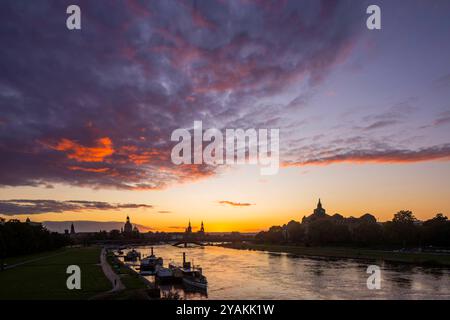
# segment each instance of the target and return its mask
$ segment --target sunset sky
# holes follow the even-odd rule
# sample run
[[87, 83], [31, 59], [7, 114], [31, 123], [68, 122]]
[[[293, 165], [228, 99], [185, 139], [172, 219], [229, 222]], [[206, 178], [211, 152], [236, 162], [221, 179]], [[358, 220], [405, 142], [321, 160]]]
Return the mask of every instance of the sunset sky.
[[[3, 0], [0, 7], [0, 217], [24, 219], [28, 217], [35, 221], [124, 221], [128, 214], [132, 221], [156, 230], [181, 231], [190, 219], [195, 230], [204, 220], [207, 231], [257, 231], [309, 215], [320, 197], [327, 213], [358, 216], [368, 212], [381, 221], [390, 220], [396, 211], [411, 209], [419, 219], [427, 219], [439, 212], [450, 215], [450, 0], [356, 1], [171, 0], [139, 1], [27, 1]], [[173, 164], [169, 155], [175, 143], [170, 141], [171, 132], [178, 128], [191, 128], [196, 120], [203, 122], [203, 127], [221, 129], [280, 128], [280, 171], [274, 176], [262, 176], [257, 165], [219, 166]], [[82, 13], [82, 30], [69, 31], [66, 27], [66, 7], [78, 3]], [[368, 30], [366, 9], [369, 4], [378, 4], [382, 11], [382, 30]]]

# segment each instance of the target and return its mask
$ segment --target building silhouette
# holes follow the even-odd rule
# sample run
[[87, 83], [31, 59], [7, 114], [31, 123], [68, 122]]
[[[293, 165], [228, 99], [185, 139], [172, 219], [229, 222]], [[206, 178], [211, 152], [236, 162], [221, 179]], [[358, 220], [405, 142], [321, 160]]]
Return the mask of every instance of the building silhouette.
[[198, 235], [200, 236], [204, 236], [205, 234], [204, 224], [202, 220], [201, 225], [201, 227], [199, 231], [198, 230]]
[[361, 222], [373, 223], [377, 222], [376, 218], [372, 215], [368, 213], [364, 214], [360, 218], [356, 218], [352, 216], [348, 217], [347, 218], [338, 213], [331, 215], [327, 214], [325, 209], [323, 207], [320, 198], [317, 205], [312, 214], [308, 216], [304, 216], [302, 219], [302, 223], [306, 224], [306, 231], [308, 231], [308, 224], [315, 221], [320, 220], [330, 220], [334, 222], [343, 223], [353, 224]]
[[133, 227], [130, 221], [129, 215], [128, 217], [127, 215], [126, 221], [123, 228], [123, 233], [126, 234], [131, 234], [133, 230]]
[[188, 226], [185, 230], [185, 234], [187, 235], [191, 235], [192, 233], [192, 229], [190, 219], [188, 225]]
[[330, 217], [326, 212], [325, 208], [323, 208], [321, 201], [320, 197], [316, 208], [311, 215], [307, 217], [305, 215], [302, 219], [302, 223], [312, 222], [313, 221], [318, 219]]
[[182, 235], [184, 239], [191, 239], [189, 240], [203, 238], [205, 235], [205, 230], [203, 221], [201, 222], [201, 226], [199, 230], [197, 232], [193, 232], [193, 228], [192, 227], [191, 222], [189, 219], [188, 225], [185, 229], [184, 234]]

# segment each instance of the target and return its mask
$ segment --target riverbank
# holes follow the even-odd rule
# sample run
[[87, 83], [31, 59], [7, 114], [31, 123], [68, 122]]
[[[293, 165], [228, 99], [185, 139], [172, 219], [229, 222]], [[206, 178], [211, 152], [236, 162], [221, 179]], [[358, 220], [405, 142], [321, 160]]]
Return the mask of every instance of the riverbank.
[[404, 263], [431, 266], [441, 266], [450, 267], [450, 255], [426, 253], [397, 252], [359, 248], [331, 247], [310, 247], [287, 245], [258, 244], [250, 243], [229, 243], [220, 245], [221, 247], [243, 250], [252, 250], [272, 252], [285, 253], [300, 256], [339, 258], [356, 259], [375, 260], [380, 260], [388, 262]]
[[[109, 274], [108, 278], [115, 278], [120, 279], [120, 284], [119, 288], [95, 297], [95, 299], [106, 300], [146, 300], [159, 298], [159, 291], [155, 291], [152, 284], [138, 273], [118, 259], [110, 250], [109, 252], [105, 253], [105, 261], [108, 265], [111, 272], [113, 272], [115, 276]], [[157, 295], [157, 297], [151, 295]]]

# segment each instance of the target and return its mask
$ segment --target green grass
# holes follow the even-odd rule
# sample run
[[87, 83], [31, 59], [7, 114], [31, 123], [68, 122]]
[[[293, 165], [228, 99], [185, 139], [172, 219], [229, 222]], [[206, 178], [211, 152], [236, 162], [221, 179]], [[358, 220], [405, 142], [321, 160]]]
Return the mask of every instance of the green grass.
[[[111, 252], [107, 257], [107, 262], [112, 266], [114, 271], [119, 274], [122, 282], [126, 288], [131, 290], [136, 289], [143, 289], [148, 288], [146, 284], [136, 272], [127, 268], [124, 264], [114, 257]], [[120, 268], [118, 270], [113, 267], [114, 264], [119, 265]]]
[[283, 252], [303, 256], [333, 257], [336, 258], [347, 258], [373, 260], [380, 260], [392, 262], [408, 263], [412, 264], [436, 266], [450, 266], [450, 255], [444, 255], [428, 253], [417, 253], [397, 252], [376, 250], [361, 248], [331, 247], [310, 247], [287, 245], [255, 244], [242, 243], [223, 244], [224, 247], [236, 249], [242, 249], [275, 252]]
[[32, 254], [16, 256], [15, 257], [11, 257], [4, 259], [4, 263], [8, 265], [12, 265], [18, 263], [19, 263], [30, 260], [36, 259], [61, 253], [69, 249], [67, 248], [61, 248], [61, 249]]
[[[22, 265], [12, 269], [0, 272], [0, 300], [9, 299], [53, 299], [57, 300], [64, 299], [88, 299], [100, 293], [111, 289], [111, 284], [108, 279], [104, 276], [100, 264], [100, 247], [86, 247], [82, 248], [68, 248], [60, 252], [54, 252], [54, 254], [59, 253], [58, 256], [48, 252], [40, 254], [44, 259]], [[78, 265], [81, 269], [81, 290], [68, 290], [66, 286], [67, 277], [66, 270], [69, 265]], [[40, 257], [33, 255], [33, 259]]]

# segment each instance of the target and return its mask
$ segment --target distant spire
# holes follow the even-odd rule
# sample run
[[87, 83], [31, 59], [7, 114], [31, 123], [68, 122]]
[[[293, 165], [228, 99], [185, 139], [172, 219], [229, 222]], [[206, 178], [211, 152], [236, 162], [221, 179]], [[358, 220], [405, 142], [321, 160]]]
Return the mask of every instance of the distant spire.
[[317, 208], [322, 208], [321, 200], [320, 197], [318, 203]]
[[190, 219], [189, 220], [188, 226], [185, 230], [186, 233], [189, 234], [193, 231], [192, 230]]
[[72, 221], [71, 226], [70, 233], [73, 234], [75, 234], [75, 230], [73, 222]]

